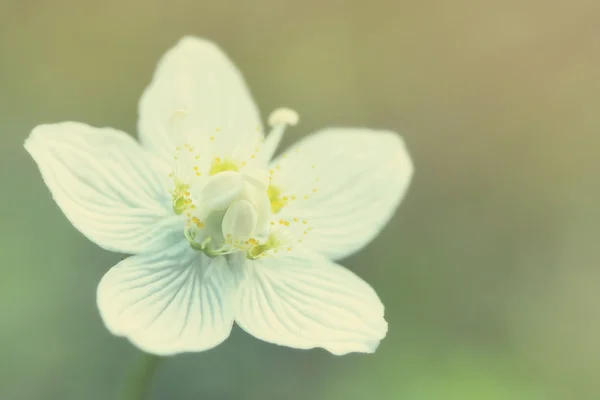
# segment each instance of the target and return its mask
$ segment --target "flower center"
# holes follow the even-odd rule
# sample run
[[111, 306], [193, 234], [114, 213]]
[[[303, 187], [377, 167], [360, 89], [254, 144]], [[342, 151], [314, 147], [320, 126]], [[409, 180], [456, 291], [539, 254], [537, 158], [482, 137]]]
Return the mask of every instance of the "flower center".
[[[301, 242], [310, 229], [307, 222], [296, 218], [274, 218], [297, 197], [286, 192], [285, 186], [275, 181], [281, 168], [279, 164], [269, 171], [266, 166], [273, 153], [286, 125], [297, 121], [297, 115], [289, 110], [278, 110], [271, 116], [270, 123], [274, 124], [273, 130], [265, 142], [258, 143], [250, 149], [224, 148], [218, 146], [224, 142], [218, 135], [219, 129], [203, 143], [185, 143], [175, 149], [170, 177], [173, 183], [171, 193], [173, 210], [176, 214], [185, 216], [184, 234], [193, 249], [212, 257], [244, 251], [249, 259], [255, 259], [285, 249], [290, 250], [295, 245]], [[185, 114], [182, 110], [174, 114], [175, 127], [180, 128]], [[198, 152], [197, 148], [203, 148], [203, 153]]]

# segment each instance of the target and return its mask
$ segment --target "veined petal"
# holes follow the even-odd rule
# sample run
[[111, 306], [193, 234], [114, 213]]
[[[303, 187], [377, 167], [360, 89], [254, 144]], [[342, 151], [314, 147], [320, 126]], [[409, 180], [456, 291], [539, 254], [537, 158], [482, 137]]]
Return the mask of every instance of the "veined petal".
[[[141, 141], [145, 146], [166, 159], [171, 159], [174, 147], [184, 142], [200, 144], [204, 151], [229, 157], [235, 155], [238, 159], [251, 154], [263, 136], [260, 115], [241, 74], [224, 53], [214, 43], [198, 38], [186, 36], [164, 55], [157, 68], [153, 79], [140, 100], [138, 128]], [[173, 131], [172, 123], [174, 115], [178, 115], [178, 127]]]
[[273, 183], [297, 200], [288, 202], [281, 210], [281, 217], [307, 220], [312, 229], [303, 241], [304, 245], [333, 259], [339, 259], [358, 251], [372, 240], [390, 219], [408, 188], [413, 172], [412, 162], [400, 136], [392, 132], [363, 129], [340, 129], [323, 130], [301, 141], [273, 162]]
[[126, 337], [134, 344], [146, 352], [161, 355], [169, 355], [183, 352], [202, 351], [218, 345], [228, 337], [233, 323], [233, 310], [231, 303], [234, 287], [234, 282], [224, 257], [208, 258], [192, 250], [188, 243], [184, 242], [151, 254], [129, 257], [115, 266], [102, 278], [97, 291], [97, 302], [102, 317], [107, 327], [113, 334]]
[[109, 128], [96, 128], [76, 122], [66, 122], [54, 124], [42, 125], [35, 128], [25, 143], [25, 147], [37, 163], [43, 178], [58, 205], [73, 225], [93, 242], [110, 251], [134, 254], [151, 251], [165, 241], [170, 240], [176, 228], [181, 226], [181, 222], [175, 217], [170, 207], [170, 200], [167, 186], [168, 172], [162, 162], [142, 148], [135, 140], [125, 133]]
[[373, 353], [387, 332], [387, 324], [384, 318], [384, 307], [373, 289], [353, 273], [315, 253], [298, 249], [278, 257], [266, 257], [246, 262], [236, 301], [236, 322], [246, 331], [262, 340], [285, 346], [304, 349], [321, 347], [337, 355], [353, 352]]

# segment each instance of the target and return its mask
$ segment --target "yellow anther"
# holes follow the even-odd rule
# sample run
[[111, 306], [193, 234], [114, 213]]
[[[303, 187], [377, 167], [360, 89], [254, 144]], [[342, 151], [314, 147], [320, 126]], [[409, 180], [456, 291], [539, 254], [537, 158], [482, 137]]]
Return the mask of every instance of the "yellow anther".
[[267, 194], [270, 201], [272, 213], [277, 214], [287, 203], [287, 197], [281, 197], [281, 189], [273, 185], [269, 185], [267, 189]]
[[175, 178], [174, 181], [175, 187], [172, 193], [173, 209], [176, 214], [182, 214], [187, 209], [188, 205], [192, 202], [189, 198], [189, 185], [181, 182], [179, 179]]
[[228, 160], [224, 160], [222, 161], [220, 157], [216, 157], [213, 162], [209, 171], [209, 175], [214, 175], [221, 172], [228, 171], [239, 171], [238, 165], [233, 162]]
[[194, 217], [191, 218], [191, 222], [197, 226], [198, 228], [202, 228], [204, 227], [204, 223], [203, 222], [199, 220], [199, 218], [194, 216]]
[[183, 197], [174, 197], [173, 202], [173, 209], [176, 214], [180, 214], [184, 212], [185, 211], [187, 207], [187, 203]]
[[298, 222], [299, 221], [297, 217], [295, 217], [293, 218], [294, 222]]
[[[251, 259], [255, 259], [261, 257], [265, 255], [267, 251], [272, 250], [277, 253], [277, 248], [281, 246], [281, 244], [275, 235], [271, 234], [265, 243], [260, 244], [256, 241], [257, 244], [253, 246], [250, 250], [247, 251], [247, 257]], [[254, 239], [249, 239], [252, 240]]]
[[215, 139], [214, 136], [210, 136], [209, 140], [210, 139], [212, 141], [216, 140]]

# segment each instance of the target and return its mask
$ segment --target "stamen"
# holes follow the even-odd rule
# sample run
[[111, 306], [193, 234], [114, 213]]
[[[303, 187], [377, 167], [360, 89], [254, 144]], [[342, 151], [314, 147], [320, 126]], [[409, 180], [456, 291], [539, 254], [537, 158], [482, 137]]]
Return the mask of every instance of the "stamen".
[[247, 251], [247, 258], [251, 259], [253, 260], [266, 255], [268, 251], [272, 250], [276, 251], [277, 248], [281, 247], [282, 244], [280, 242], [274, 234], [271, 234], [265, 243], [256, 245]]
[[284, 250], [291, 251], [292, 248], [302, 242], [304, 238], [311, 229], [306, 223], [306, 221], [300, 222], [299, 218], [295, 217], [290, 220], [282, 219], [274, 221], [270, 221], [271, 232], [267, 240], [260, 244], [252, 243], [254, 246], [249, 249], [246, 254], [247, 258], [254, 259], [265, 256], [271, 253], [277, 253], [278, 250]]
[[298, 113], [293, 110], [286, 108], [279, 108], [272, 112], [268, 119], [268, 123], [272, 128], [263, 145], [262, 154], [264, 161], [270, 160], [275, 152], [287, 126], [295, 126], [299, 121]]

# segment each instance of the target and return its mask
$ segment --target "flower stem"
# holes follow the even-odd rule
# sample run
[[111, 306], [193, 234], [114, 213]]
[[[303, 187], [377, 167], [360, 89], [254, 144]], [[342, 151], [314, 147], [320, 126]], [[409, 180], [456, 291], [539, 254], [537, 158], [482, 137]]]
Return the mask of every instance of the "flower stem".
[[142, 353], [141, 357], [132, 370], [129, 377], [125, 383], [123, 390], [122, 400], [142, 400], [146, 399], [149, 392], [149, 388], [158, 365], [161, 358], [157, 356], [146, 353]]

